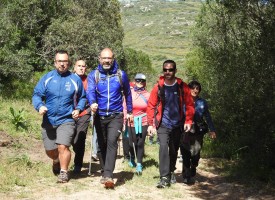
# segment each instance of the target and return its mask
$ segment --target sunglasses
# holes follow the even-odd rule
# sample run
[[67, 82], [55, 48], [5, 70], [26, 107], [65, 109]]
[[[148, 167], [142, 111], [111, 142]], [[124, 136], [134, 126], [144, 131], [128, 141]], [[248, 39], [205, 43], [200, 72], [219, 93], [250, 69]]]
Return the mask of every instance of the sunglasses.
[[135, 82], [139, 83], [143, 83], [147, 81], [143, 79], [135, 79]]
[[173, 68], [167, 69], [163, 68], [163, 72], [172, 72], [176, 70]]

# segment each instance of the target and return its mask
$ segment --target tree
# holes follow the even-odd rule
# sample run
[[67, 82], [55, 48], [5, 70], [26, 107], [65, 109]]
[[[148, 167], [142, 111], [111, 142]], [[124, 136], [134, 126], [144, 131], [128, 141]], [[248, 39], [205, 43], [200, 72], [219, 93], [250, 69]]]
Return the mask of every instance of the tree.
[[219, 135], [219, 140], [216, 151], [219, 156], [223, 156], [229, 158], [240, 158], [239, 164], [243, 163], [246, 169], [251, 169], [250, 173], [257, 171], [261, 178], [267, 178], [272, 175], [270, 169], [275, 167], [275, 163], [271, 156], [275, 153], [275, 127], [272, 121], [275, 116], [275, 111], [274, 107], [275, 99], [275, 92], [274, 88], [275, 78], [275, 37], [275, 4], [273, 0], [268, 3], [263, 3], [260, 1], [250, 1], [224, 0], [222, 1], [207, 1], [203, 7], [200, 15], [197, 21], [195, 35], [195, 49], [189, 56], [188, 61], [190, 74], [201, 82], [207, 94], [211, 97], [209, 100], [211, 105]]

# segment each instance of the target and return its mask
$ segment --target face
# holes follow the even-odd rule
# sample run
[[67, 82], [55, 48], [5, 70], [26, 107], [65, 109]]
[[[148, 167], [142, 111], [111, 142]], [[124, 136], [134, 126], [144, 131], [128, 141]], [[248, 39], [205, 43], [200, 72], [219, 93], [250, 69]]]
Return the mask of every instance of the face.
[[192, 97], [197, 97], [199, 95], [200, 91], [199, 92], [199, 87], [195, 86], [194, 88], [190, 88], [191, 93]]
[[55, 61], [54, 64], [57, 70], [60, 74], [62, 74], [68, 71], [69, 65], [69, 58], [67, 54], [63, 54], [57, 53], [55, 57]]
[[176, 70], [171, 63], [167, 63], [163, 68], [163, 70], [164, 78], [168, 80], [173, 80], [175, 78]]
[[109, 49], [104, 49], [101, 53], [99, 57], [99, 61], [100, 63], [103, 67], [103, 69], [108, 70], [112, 67], [114, 60], [114, 56], [111, 50]]
[[75, 63], [74, 70], [77, 75], [82, 76], [85, 74], [86, 70], [86, 65], [85, 61], [81, 60], [79, 60]]
[[137, 79], [135, 80], [135, 84], [138, 88], [142, 88], [146, 86], [146, 80], [142, 79]]

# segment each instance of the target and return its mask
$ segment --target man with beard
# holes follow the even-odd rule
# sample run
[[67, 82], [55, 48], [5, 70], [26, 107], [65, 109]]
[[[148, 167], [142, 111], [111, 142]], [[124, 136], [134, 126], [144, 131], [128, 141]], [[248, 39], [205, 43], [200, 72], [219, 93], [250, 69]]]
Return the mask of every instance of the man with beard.
[[[158, 83], [154, 87], [150, 95], [147, 108], [148, 130], [149, 135], [152, 135], [157, 128], [157, 132], [160, 146], [159, 151], [159, 162], [160, 180], [157, 184], [157, 188], [164, 188], [170, 186], [170, 183], [176, 183], [174, 172], [177, 158], [177, 154], [180, 144], [182, 133], [184, 131], [188, 132], [190, 130], [194, 114], [194, 105], [188, 85], [174, 75], [177, 73], [176, 64], [173, 60], [166, 60], [163, 64], [163, 73], [164, 75], [159, 78]], [[184, 119], [184, 106], [186, 110]]]
[[111, 49], [106, 48], [101, 51], [99, 58], [99, 64], [96, 69], [91, 72], [88, 76], [88, 81], [87, 98], [91, 107], [92, 112], [96, 113], [95, 118], [95, 126], [98, 138], [99, 149], [98, 153], [98, 157], [100, 161], [103, 172], [103, 175], [100, 182], [105, 185], [105, 188], [114, 188], [113, 173], [115, 166], [118, 144], [117, 142], [123, 126], [123, 97], [125, 97], [127, 109], [127, 118], [131, 121], [133, 121], [132, 110], [132, 97], [128, 78], [125, 72], [119, 69], [113, 53]]

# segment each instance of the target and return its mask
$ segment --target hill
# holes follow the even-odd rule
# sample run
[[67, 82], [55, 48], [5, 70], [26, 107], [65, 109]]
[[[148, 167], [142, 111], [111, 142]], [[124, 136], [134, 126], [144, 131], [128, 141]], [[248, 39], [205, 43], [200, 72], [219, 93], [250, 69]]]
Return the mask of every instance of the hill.
[[189, 0], [185, 1], [146, 1], [125, 1], [121, 2], [122, 21], [125, 35], [124, 40], [124, 46], [143, 51], [149, 55], [152, 62], [153, 67], [159, 71], [159, 66], [167, 59], [174, 59], [179, 67], [179, 73], [183, 72], [184, 61], [186, 55], [190, 50], [191, 43], [190, 32], [195, 23], [195, 19], [201, 7], [201, 1], [194, 1]]

